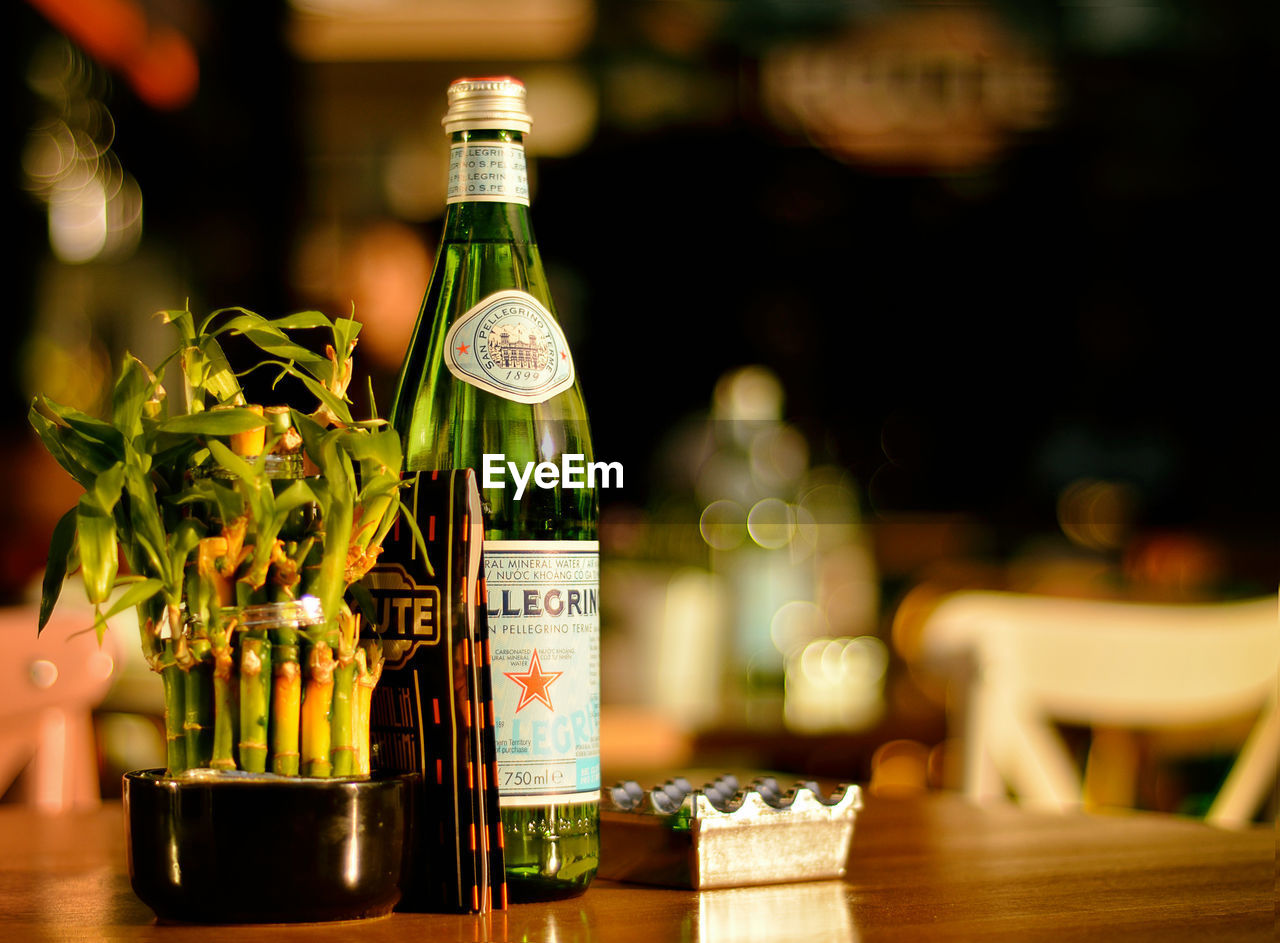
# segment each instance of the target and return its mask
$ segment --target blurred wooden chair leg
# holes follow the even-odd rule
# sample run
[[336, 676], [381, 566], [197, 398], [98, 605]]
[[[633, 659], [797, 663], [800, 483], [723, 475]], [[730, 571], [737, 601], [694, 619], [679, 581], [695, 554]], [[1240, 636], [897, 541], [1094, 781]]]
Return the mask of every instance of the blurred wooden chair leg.
[[1242, 826], [1249, 822], [1254, 810], [1262, 806], [1269, 791], [1278, 789], [1277, 778], [1280, 773], [1280, 707], [1277, 703], [1277, 697], [1273, 696], [1265, 708], [1263, 715], [1254, 727], [1241, 750], [1239, 757], [1206, 815], [1206, 821], [1218, 825], [1231, 827]]
[[1093, 730], [1092, 739], [1084, 772], [1083, 803], [1086, 810], [1109, 808], [1136, 808], [1137, 784], [1141, 754], [1139, 738], [1133, 731], [1120, 728], [1100, 727]]
[[40, 716], [36, 750], [32, 762], [29, 801], [43, 812], [54, 812], [97, 807], [100, 803], [100, 789], [96, 751], [96, 743], [91, 713], [81, 710], [69, 710], [55, 707], [46, 709]]

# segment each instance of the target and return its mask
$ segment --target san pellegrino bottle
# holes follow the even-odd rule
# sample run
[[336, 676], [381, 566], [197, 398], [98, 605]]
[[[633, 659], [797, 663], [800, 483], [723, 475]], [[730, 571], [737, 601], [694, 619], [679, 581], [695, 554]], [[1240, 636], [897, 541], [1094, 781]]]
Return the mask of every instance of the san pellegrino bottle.
[[521, 81], [505, 78], [459, 79], [449, 86], [444, 128], [451, 137], [448, 198], [441, 245], [396, 390], [391, 420], [403, 439], [406, 471], [472, 467], [483, 482], [486, 460], [496, 486], [481, 488], [499, 780], [509, 893], [513, 900], [553, 899], [584, 892], [598, 863], [599, 729], [599, 654], [597, 497], [582, 471], [593, 460], [588, 421], [571, 354], [557, 319], [531, 224], [523, 136], [532, 128]]

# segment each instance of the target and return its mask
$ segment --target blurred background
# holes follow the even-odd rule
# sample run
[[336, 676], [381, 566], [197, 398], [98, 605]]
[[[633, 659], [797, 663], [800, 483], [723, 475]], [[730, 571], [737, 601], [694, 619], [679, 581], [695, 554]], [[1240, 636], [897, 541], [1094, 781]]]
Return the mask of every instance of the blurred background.
[[[1272, 174], [1260, 145], [1279, 24], [1263, 5], [1172, 0], [1000, 0], [938, 4], [897, 0], [254, 0], [31, 0], [5, 5], [3, 141], [8, 339], [3, 374], [0, 593], [11, 608], [35, 598], [51, 529], [78, 491], [42, 451], [24, 418], [33, 392], [97, 412], [123, 350], [154, 363], [172, 343], [153, 311], [241, 305], [271, 316], [310, 306], [364, 320], [360, 356], [384, 411], [432, 264], [444, 207], [447, 143], [439, 125], [447, 82], [465, 74], [515, 74], [528, 84], [534, 222], [594, 422], [596, 457], [625, 465], [625, 488], [602, 493], [604, 751], [606, 768], [723, 764], [794, 770], [909, 790], [956, 785], [946, 684], [912, 665], [912, 627], [940, 594], [961, 587], [1170, 603], [1225, 601], [1275, 593], [1277, 558], [1272, 374], [1264, 194]], [[95, 714], [104, 792], [118, 791], [118, 770], [163, 762], [147, 705], [160, 701], [126, 634], [115, 686]], [[1184, 764], [1142, 794], [1149, 807], [1195, 810], [1201, 773]]]

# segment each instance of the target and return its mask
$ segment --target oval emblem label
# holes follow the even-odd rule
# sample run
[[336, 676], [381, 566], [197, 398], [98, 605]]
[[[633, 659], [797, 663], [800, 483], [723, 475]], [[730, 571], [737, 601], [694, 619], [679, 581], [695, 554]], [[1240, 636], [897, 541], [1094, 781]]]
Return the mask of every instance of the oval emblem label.
[[507, 399], [528, 404], [540, 403], [569, 388], [574, 382], [573, 361], [563, 333], [552, 315], [530, 294], [516, 290], [507, 290], [490, 295], [463, 315], [451, 328], [446, 337], [446, 364], [456, 378]]

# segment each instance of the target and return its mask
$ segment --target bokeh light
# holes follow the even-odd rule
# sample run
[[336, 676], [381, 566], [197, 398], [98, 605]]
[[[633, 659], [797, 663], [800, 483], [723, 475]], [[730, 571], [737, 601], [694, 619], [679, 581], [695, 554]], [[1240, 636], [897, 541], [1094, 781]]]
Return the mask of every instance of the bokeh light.
[[699, 530], [704, 540], [713, 550], [728, 551], [740, 546], [746, 538], [746, 514], [742, 507], [735, 502], [727, 500], [719, 500], [711, 503], [702, 512], [699, 522]]
[[116, 132], [113, 116], [101, 99], [92, 67], [65, 41], [56, 41], [40, 55], [34, 56], [28, 70], [28, 85], [39, 92], [52, 115], [40, 119], [28, 130], [21, 157], [25, 188], [46, 205], [49, 244], [56, 258], [71, 265], [100, 260], [121, 260], [133, 254], [142, 236], [142, 190], [111, 149]]
[[786, 502], [776, 498], [764, 498], [752, 506], [747, 515], [747, 529], [752, 539], [762, 548], [774, 550], [787, 546], [795, 535], [797, 526], [794, 508]]
[[1058, 521], [1063, 533], [1074, 543], [1092, 550], [1114, 550], [1123, 546], [1129, 537], [1136, 506], [1136, 493], [1132, 487], [1123, 482], [1081, 479], [1072, 482], [1063, 489], [1058, 498], [1057, 505]]
[[869, 726], [879, 719], [885, 708], [883, 693], [885, 676], [889, 661], [888, 649], [881, 640], [872, 635], [850, 638], [821, 637], [813, 639], [791, 653], [786, 661], [784, 712], [788, 727], [796, 731], [813, 732], [836, 730], [855, 730]]

